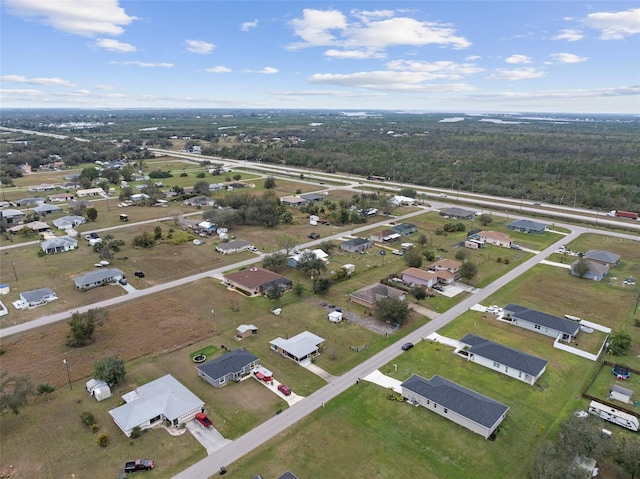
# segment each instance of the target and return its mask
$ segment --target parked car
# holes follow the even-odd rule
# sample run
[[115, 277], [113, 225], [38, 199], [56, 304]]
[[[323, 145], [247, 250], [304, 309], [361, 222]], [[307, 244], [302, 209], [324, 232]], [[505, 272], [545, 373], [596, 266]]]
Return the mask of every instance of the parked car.
[[380, 255], [386, 255], [386, 254], [385, 250], [381, 250], [380, 253]]
[[254, 252], [258, 252], [258, 249], [254, 246], [249, 246], [248, 249], [249, 251]]
[[212, 421], [208, 418], [206, 414], [202, 413], [197, 413], [195, 417], [195, 418], [203, 427], [208, 428], [212, 426], [213, 425]]
[[307, 236], [311, 239], [318, 239], [320, 238], [320, 234], [313, 232], [315, 233], [311, 233]]
[[392, 254], [401, 256], [404, 255], [404, 252], [400, 250], [394, 249], [392, 252]]
[[277, 386], [278, 391], [279, 391], [286, 396], [287, 396], [291, 395], [291, 391], [290, 388], [282, 384], [281, 384]]
[[99, 238], [99, 236], [97, 233], [93, 232], [86, 235], [85, 238], [87, 241], [91, 241], [90, 240]]
[[141, 271], [136, 271], [135, 270], [134, 275], [139, 278], [144, 278], [145, 276], [145, 274]]
[[443, 292], [445, 291], [443, 287], [439, 285], [434, 285], [433, 288], [434, 289], [438, 291]]
[[410, 342], [408, 342], [402, 345], [402, 350], [406, 351], [414, 347], [414, 344]]
[[118, 281], [120, 285], [124, 285], [123, 286], [128, 284], [126, 278], [122, 277], [124, 278], [122, 278]]
[[152, 470], [155, 465], [154, 461], [150, 459], [136, 459], [138, 460], [130, 461], [126, 462], [124, 466], [124, 471], [128, 473], [137, 471], [146, 470]]

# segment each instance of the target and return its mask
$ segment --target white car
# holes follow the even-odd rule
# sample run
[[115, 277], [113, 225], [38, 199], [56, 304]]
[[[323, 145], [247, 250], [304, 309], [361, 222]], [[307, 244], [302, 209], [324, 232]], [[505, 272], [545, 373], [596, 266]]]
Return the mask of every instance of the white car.
[[392, 251], [392, 254], [402, 256], [404, 254], [403, 251], [395, 249], [395, 250]]

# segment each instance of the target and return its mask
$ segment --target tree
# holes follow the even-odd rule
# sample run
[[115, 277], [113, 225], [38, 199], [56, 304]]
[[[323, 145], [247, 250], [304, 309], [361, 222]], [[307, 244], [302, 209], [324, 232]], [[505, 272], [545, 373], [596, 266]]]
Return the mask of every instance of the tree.
[[640, 441], [626, 436], [622, 436], [622, 441], [615, 454], [615, 460], [625, 471], [629, 473], [632, 479], [635, 477], [640, 477]]
[[193, 187], [193, 193], [197, 195], [201, 195], [208, 196], [210, 195], [209, 184], [207, 181], [202, 180], [196, 182]]
[[98, 252], [101, 260], [112, 260], [112, 252], [116, 253], [120, 251], [120, 247], [125, 245], [124, 240], [116, 239], [111, 234], [107, 234], [102, 237], [102, 241], [95, 244], [94, 247], [94, 251]]
[[493, 220], [491, 215], [489, 214], [484, 214], [484, 213], [480, 215], [479, 219], [482, 226], [486, 226], [492, 222]]
[[419, 268], [422, 266], [422, 256], [416, 247], [414, 247], [407, 250], [404, 255], [404, 261], [408, 267]]
[[417, 241], [419, 245], [423, 246], [426, 245], [427, 241], [428, 241], [426, 235], [424, 234], [420, 234]]
[[413, 286], [415, 287], [411, 288], [410, 293], [415, 299], [419, 301], [425, 299], [427, 296], [427, 294], [423, 287], [417, 286]]
[[325, 252], [325, 253], [330, 254], [333, 250], [337, 248], [336, 244], [329, 240], [326, 240], [319, 243], [318, 248]]
[[609, 351], [612, 355], [619, 356], [623, 356], [631, 343], [631, 336], [627, 332], [623, 331], [618, 331], [610, 336], [609, 347]]
[[3, 370], [0, 374], [0, 413], [10, 410], [15, 414], [19, 414], [20, 410], [27, 405], [28, 397], [32, 395], [34, 391], [31, 382], [27, 376], [22, 376], [18, 377], [10, 376], [7, 370]]
[[94, 369], [94, 377], [104, 381], [111, 386], [117, 384], [124, 379], [126, 373], [125, 366], [125, 362], [117, 356], [107, 356], [93, 363]]
[[560, 431], [558, 435], [559, 444], [562, 444], [562, 448], [569, 458], [582, 457], [608, 457], [612, 452], [610, 439], [602, 434], [600, 424], [593, 417], [583, 418], [579, 418], [575, 416], [571, 416], [560, 425]]
[[589, 266], [587, 262], [584, 258], [579, 258], [575, 263], [572, 268], [574, 273], [580, 277], [581, 278], [583, 278], [585, 274], [587, 274], [589, 270]]
[[148, 232], [143, 232], [143, 233], [134, 237], [132, 241], [133, 246], [138, 247], [145, 248], [149, 248], [155, 245], [155, 240], [154, 235]]
[[71, 318], [67, 323], [70, 327], [70, 333], [67, 337], [66, 345], [70, 347], [81, 347], [91, 343], [94, 335], [96, 326], [101, 325], [108, 319], [108, 314], [106, 310], [98, 308], [96, 309], [90, 309], [84, 313], [74, 312]]
[[380, 300], [375, 309], [375, 314], [380, 320], [391, 323], [395, 323], [402, 325], [408, 318], [411, 310], [408, 304], [398, 298], [392, 297], [387, 297]]
[[468, 261], [463, 263], [460, 269], [460, 277], [470, 283], [472, 279], [476, 276], [478, 272], [478, 268], [476, 264]]
[[416, 190], [412, 188], [402, 188], [398, 193], [399, 196], [404, 196], [412, 198], [416, 198], [417, 194]]
[[456, 259], [460, 261], [463, 261], [467, 259], [468, 255], [466, 251], [462, 249], [460, 249], [456, 252], [455, 257]]
[[98, 212], [96, 208], [95, 207], [91, 207], [86, 209], [86, 216], [89, 221], [94, 222], [95, 222], [98, 216]]
[[270, 176], [265, 180], [264, 184], [264, 188], [267, 189], [272, 189], [276, 187], [276, 183], [274, 178]]
[[293, 285], [292, 290], [295, 295], [299, 297], [303, 295], [305, 291], [305, 288], [303, 284], [298, 282]]
[[162, 239], [162, 228], [160, 225], [156, 225], [154, 228], [154, 238], [155, 240], [159, 240]]
[[278, 286], [274, 286], [267, 290], [267, 295], [266, 295], [268, 299], [274, 301], [276, 305], [279, 304], [280, 301], [284, 293], [284, 289], [282, 287]]
[[315, 276], [326, 270], [326, 266], [324, 262], [316, 256], [313, 252], [309, 250], [305, 250], [300, 256], [298, 260], [297, 267], [300, 270], [313, 276]]
[[267, 255], [263, 258], [262, 265], [265, 269], [276, 272], [281, 268], [286, 265], [287, 255], [283, 253], [279, 252], [272, 253], [274, 254]]
[[288, 256], [290, 251], [294, 249], [298, 242], [297, 238], [287, 234], [283, 234], [276, 237], [276, 241], [278, 248], [285, 251]]
[[431, 262], [435, 260], [435, 252], [431, 250], [426, 250], [423, 254], [426, 260]]
[[99, 177], [99, 171], [94, 167], [87, 167], [82, 170], [80, 174], [80, 179], [85, 178], [89, 180], [89, 182], [93, 181]]

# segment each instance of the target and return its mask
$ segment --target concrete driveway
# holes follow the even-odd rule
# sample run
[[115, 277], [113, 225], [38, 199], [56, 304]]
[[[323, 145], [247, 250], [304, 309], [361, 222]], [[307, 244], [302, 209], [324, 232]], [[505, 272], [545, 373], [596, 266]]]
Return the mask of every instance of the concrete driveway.
[[206, 450], [208, 455], [209, 455], [232, 442], [232, 441], [223, 437], [214, 427], [205, 428], [194, 419], [186, 423], [186, 428], [193, 436]]

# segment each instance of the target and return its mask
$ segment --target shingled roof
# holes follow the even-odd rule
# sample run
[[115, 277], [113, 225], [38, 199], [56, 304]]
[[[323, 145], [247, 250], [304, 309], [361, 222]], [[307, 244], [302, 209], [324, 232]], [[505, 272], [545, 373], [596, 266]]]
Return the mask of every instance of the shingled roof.
[[229, 374], [237, 373], [248, 365], [258, 360], [259, 358], [245, 349], [235, 349], [219, 357], [198, 366], [197, 369], [201, 371], [214, 380], [221, 378]]
[[520, 319], [564, 333], [574, 336], [577, 334], [580, 325], [574, 321], [562, 318], [514, 304], [508, 304], [504, 309], [505, 313], [511, 312], [513, 317]]

